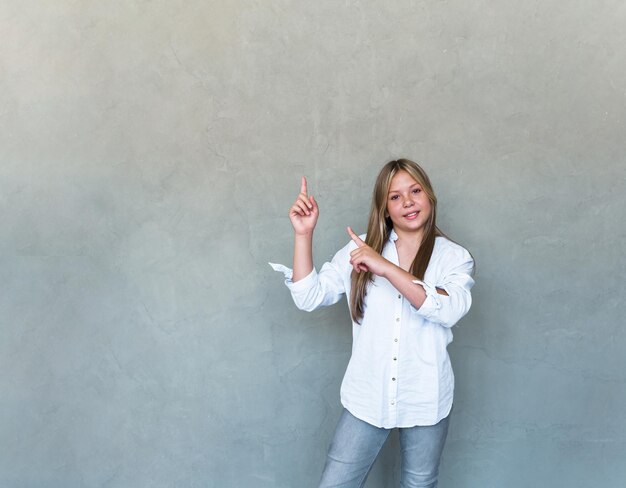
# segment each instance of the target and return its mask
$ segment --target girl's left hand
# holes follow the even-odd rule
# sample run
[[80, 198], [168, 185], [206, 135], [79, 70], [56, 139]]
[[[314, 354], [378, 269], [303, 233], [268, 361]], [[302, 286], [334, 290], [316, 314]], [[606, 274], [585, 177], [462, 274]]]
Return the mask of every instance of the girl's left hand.
[[361, 271], [365, 272], [369, 271], [378, 276], [383, 276], [385, 271], [391, 263], [375, 251], [357, 236], [350, 227], [347, 227], [347, 232], [358, 247], [350, 253], [351, 258], [349, 263], [352, 265], [355, 272], [360, 273]]

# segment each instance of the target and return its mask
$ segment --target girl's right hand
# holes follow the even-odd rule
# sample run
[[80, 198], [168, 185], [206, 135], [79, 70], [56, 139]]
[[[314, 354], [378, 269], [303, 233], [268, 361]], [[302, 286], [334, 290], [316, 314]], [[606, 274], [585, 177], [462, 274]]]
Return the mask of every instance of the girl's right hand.
[[301, 188], [300, 193], [289, 211], [289, 217], [296, 234], [304, 235], [312, 233], [316, 225], [319, 214], [319, 209], [317, 203], [313, 197], [308, 195], [306, 178], [303, 176], [301, 180]]

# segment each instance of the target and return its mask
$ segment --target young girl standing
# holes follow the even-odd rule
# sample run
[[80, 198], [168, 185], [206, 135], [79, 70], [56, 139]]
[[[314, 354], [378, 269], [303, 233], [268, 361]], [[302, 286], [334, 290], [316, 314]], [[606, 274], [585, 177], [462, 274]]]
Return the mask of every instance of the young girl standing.
[[454, 377], [446, 347], [452, 340], [451, 328], [470, 310], [474, 263], [469, 252], [443, 235], [436, 225], [436, 198], [428, 177], [419, 165], [407, 159], [400, 159], [386, 164], [379, 173], [375, 184], [366, 236], [359, 237], [348, 227], [350, 242], [317, 272], [313, 265], [312, 250], [313, 233], [319, 214], [319, 208], [313, 196], [308, 194], [306, 179], [302, 177], [301, 190], [289, 213], [295, 234], [293, 271], [281, 265], [272, 265], [274, 269], [285, 272], [286, 283], [298, 308], [308, 311], [335, 303], [345, 294], [348, 298], [353, 328], [352, 354], [341, 387], [341, 401], [344, 408], [329, 449], [320, 487], [362, 487], [379, 452], [392, 429], [398, 427], [402, 456], [401, 487], [436, 487], [440, 458], [445, 442], [453, 399]]

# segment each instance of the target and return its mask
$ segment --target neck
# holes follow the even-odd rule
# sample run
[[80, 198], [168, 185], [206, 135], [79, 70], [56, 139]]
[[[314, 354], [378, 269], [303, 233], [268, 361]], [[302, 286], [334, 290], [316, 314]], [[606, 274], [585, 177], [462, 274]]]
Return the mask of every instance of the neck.
[[397, 244], [404, 246], [411, 247], [415, 247], [415, 249], [418, 249], [422, 241], [424, 234], [423, 229], [413, 232], [408, 232], [393, 228], [398, 237]]

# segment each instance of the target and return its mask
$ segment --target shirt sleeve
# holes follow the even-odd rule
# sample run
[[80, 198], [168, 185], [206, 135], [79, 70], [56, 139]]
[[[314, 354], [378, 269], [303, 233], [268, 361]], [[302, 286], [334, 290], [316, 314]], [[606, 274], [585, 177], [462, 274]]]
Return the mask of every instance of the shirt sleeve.
[[300, 309], [306, 311], [312, 311], [320, 307], [331, 305], [339, 301], [346, 290], [345, 280], [350, 278], [351, 267], [349, 263], [349, 257], [351, 242], [335, 254], [331, 261], [324, 263], [318, 274], [315, 268], [304, 278], [294, 283], [292, 280], [293, 270], [281, 264], [269, 263], [275, 271], [283, 272], [285, 279], [285, 285], [289, 288], [295, 305]]
[[[455, 325], [470, 310], [472, 299], [470, 291], [475, 282], [473, 278], [474, 262], [469, 252], [463, 249], [462, 253], [454, 252], [447, 261], [438, 282], [434, 283], [414, 279], [413, 282], [423, 287], [426, 293], [426, 298], [419, 310], [411, 304], [411, 310], [425, 319], [449, 328]], [[436, 287], [443, 289], [447, 292], [448, 296], [442, 295], [437, 292]]]

